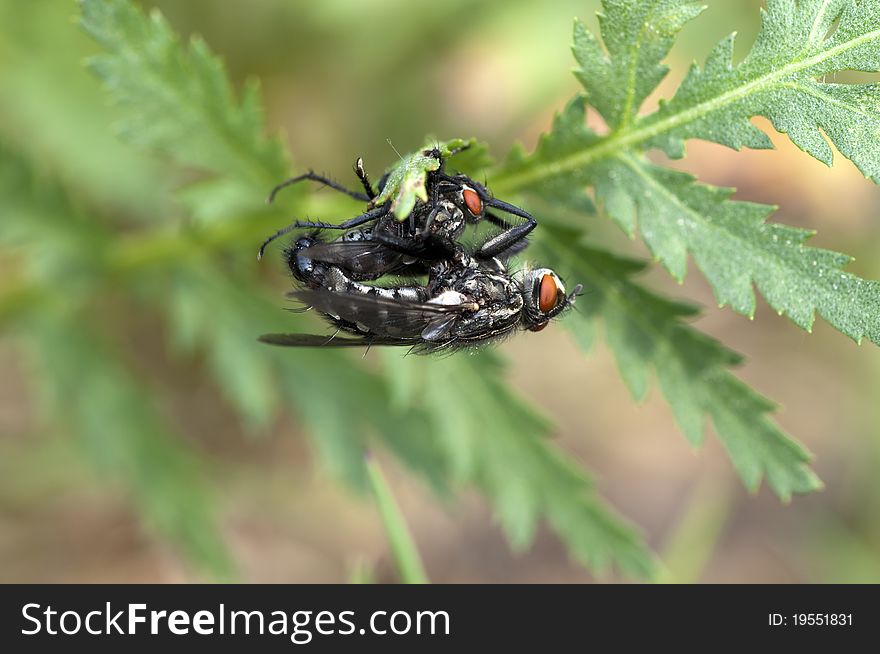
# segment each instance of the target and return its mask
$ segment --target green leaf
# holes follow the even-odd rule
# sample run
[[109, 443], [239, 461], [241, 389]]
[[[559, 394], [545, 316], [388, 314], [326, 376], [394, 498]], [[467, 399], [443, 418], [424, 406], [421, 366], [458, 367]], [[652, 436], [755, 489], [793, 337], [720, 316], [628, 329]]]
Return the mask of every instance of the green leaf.
[[0, 242], [9, 247], [24, 248], [37, 242], [40, 246], [31, 249], [22, 263], [30, 275], [53, 285], [61, 278], [66, 279], [66, 292], [71, 293], [83, 289], [100, 265], [93, 254], [106, 243], [108, 235], [101, 226], [88, 220], [72, 206], [71, 201], [56, 183], [39, 177], [21, 156], [0, 142], [0, 195], [4, 200], [3, 218], [0, 222]]
[[0, 125], [3, 140], [13, 145], [20, 156], [38, 166], [40, 171], [61, 179], [76, 192], [78, 199], [88, 198], [93, 206], [119, 209], [119, 217], [129, 224], [135, 219], [155, 221], [170, 217], [167, 207], [168, 171], [160, 167], [159, 163], [121, 143], [107, 128], [115, 111], [97, 91], [95, 81], [82, 66], [82, 59], [94, 50], [92, 43], [80, 30], [71, 28], [71, 3], [16, 2], [3, 0], [0, 4], [0, 103], [3, 108], [3, 119]]
[[[54, 180], [40, 179], [20, 157], [0, 147], [0, 189], [5, 201], [4, 221], [0, 221], [0, 239], [24, 251], [23, 301], [10, 316], [9, 321], [35, 363], [35, 389], [43, 407], [39, 414], [49, 417], [53, 428], [74, 435], [85, 459], [132, 500], [145, 524], [181, 548], [186, 556], [214, 578], [229, 578], [233, 567], [220, 536], [212, 500], [195, 453], [155, 410], [151, 388], [135, 379], [84, 310], [107, 286], [104, 251], [111, 234], [78, 210]], [[63, 291], [58, 292], [59, 280], [63, 280]]]
[[447, 158], [464, 148], [474, 146], [477, 142], [456, 139], [439, 143], [429, 141], [421, 150], [401, 156], [399, 161], [388, 171], [388, 176], [382, 191], [372, 202], [372, 206], [379, 206], [390, 201], [392, 210], [397, 220], [404, 220], [409, 216], [415, 205], [417, 199], [426, 202], [428, 198], [425, 186], [428, 172], [439, 170], [440, 160], [435, 156], [429, 155], [430, 151], [436, 148], [442, 158]]
[[120, 130], [123, 137], [134, 144], [157, 151], [181, 164], [224, 176], [227, 190], [213, 189], [230, 201], [226, 216], [262, 204], [267, 191], [286, 174], [289, 166], [279, 139], [266, 139], [263, 134], [264, 124], [258, 84], [248, 81], [238, 102], [220, 62], [200, 37], [194, 37], [184, 47], [158, 11], [152, 11], [148, 19], [128, 0], [81, 0], [83, 28], [108, 52], [91, 59], [91, 68], [126, 111]]
[[[564, 189], [592, 187], [607, 214], [630, 236], [638, 229], [652, 252], [679, 281], [684, 278], [689, 252], [708, 279], [719, 303], [751, 317], [755, 310], [754, 284], [774, 309], [809, 331], [816, 311], [842, 332], [859, 341], [864, 335], [880, 344], [880, 284], [843, 272], [849, 256], [805, 246], [809, 232], [766, 222], [771, 207], [729, 200], [731, 191], [697, 184], [691, 176], [647, 163], [642, 151], [658, 146], [674, 157], [683, 155], [685, 138], [703, 138], [734, 147], [769, 147], [770, 141], [747, 119], [763, 114], [807, 151], [830, 164], [830, 152], [819, 129], [869, 177], [880, 161], [877, 134], [877, 87], [873, 85], [826, 85], [816, 78], [843, 69], [876, 70], [880, 61], [880, 9], [877, 2], [769, 2], [763, 29], [750, 55], [737, 67], [732, 66], [732, 37], [719, 44], [702, 70], [694, 66], [674, 98], [654, 113], [639, 119], [638, 108], [666, 74], [662, 61], [679, 29], [699, 11], [689, 2], [606, 1], [601, 22], [607, 53], [581, 23], [575, 25], [574, 54], [580, 66], [576, 72], [588, 95], [576, 97], [555, 119], [550, 133], [542, 137], [532, 155], [515, 150], [492, 179], [496, 192], [529, 191], [559, 205], [570, 206]], [[653, 367], [676, 417], [691, 442], [699, 442], [705, 417], [710, 417], [747, 486], [755, 488], [763, 475], [781, 497], [818, 487], [818, 481], [805, 466], [807, 455], [764, 416], [772, 405], [723, 370], [735, 361], [716, 343], [703, 340], [676, 321], [689, 310], [652, 296], [605, 316], [609, 341], [627, 383], [638, 398], [648, 390], [648, 370]], [[571, 268], [596, 277], [602, 271], [586, 265], [600, 257], [596, 252], [579, 250], [569, 235], [547, 254], [558, 260], [568, 258]], [[604, 117], [610, 132], [603, 136], [585, 126], [587, 101]], [[593, 341], [594, 326], [579, 319], [576, 336], [584, 345]], [[626, 272], [626, 267], [609, 260], [610, 271]], [[605, 277], [605, 285], [613, 288], [614, 278]]]
[[377, 435], [403, 460], [426, 477], [438, 490], [443, 488], [442, 480], [431, 464], [438, 457], [424, 444], [407, 437], [411, 417], [404, 409], [389, 411], [390, 390], [380, 376], [367, 370], [357, 355], [333, 349], [297, 349], [275, 348], [255, 341], [260, 333], [278, 331], [320, 333], [328, 327], [315, 319], [285, 312], [276, 302], [229, 278], [206, 261], [197, 260], [190, 265], [179, 265], [168, 277], [153, 281], [173, 290], [170, 300], [155, 292], [148, 297], [162, 300], [156, 306], [168, 316], [176, 343], [194, 353], [204, 353], [211, 374], [250, 426], [261, 427], [273, 418], [281, 402], [298, 414], [311, 433], [314, 445], [327, 469], [334, 475], [357, 487], [366, 488], [368, 477], [362, 454], [371, 437]]
[[643, 399], [649, 387], [649, 375], [653, 370], [661, 389], [686, 437], [694, 445], [701, 443], [706, 419], [710, 419], [742, 480], [749, 489], [756, 491], [763, 477], [780, 497], [786, 500], [794, 493], [803, 493], [821, 488], [821, 483], [807, 466], [811, 456], [803, 447], [784, 434], [768, 416], [774, 405], [735, 377], [728, 369], [741, 359], [715, 340], [686, 325], [682, 319], [695, 315], [696, 308], [661, 298], [633, 282], [630, 277], [644, 268], [643, 263], [617, 257], [581, 243], [577, 232], [548, 227], [536, 244], [546, 257], [555, 256], [560, 270], [574, 282], [584, 284], [586, 291], [573, 312], [564, 318], [564, 324], [578, 335], [584, 329], [591, 342], [596, 319], [602, 318], [608, 343], [614, 353], [623, 377], [636, 399]]
[[84, 453], [102, 474], [129, 493], [148, 525], [182, 548], [184, 552], [207, 572], [218, 578], [229, 578], [232, 569], [228, 553], [221, 539], [212, 501], [195, 454], [160, 417], [149, 399], [150, 391], [117, 362], [118, 355], [110, 351], [100, 337], [80, 317], [52, 311], [31, 313], [22, 326], [33, 356], [42, 370], [37, 388], [54, 423], [75, 435]]
[[608, 124], [622, 130], [636, 118], [639, 107], [665, 76], [669, 69], [660, 63], [667, 54], [681, 28], [706, 8], [695, 3], [678, 0], [644, 0], [637, 2], [625, 0], [608, 0], [603, 2], [604, 12], [599, 15], [602, 36], [608, 51], [607, 55], [594, 35], [578, 20], [575, 25], [573, 50], [579, 66], [574, 73], [589, 92], [590, 103], [598, 110]]
[[[778, 1], [768, 3], [763, 28], [750, 55], [736, 68], [731, 63], [733, 38], [721, 42], [702, 69], [693, 67], [673, 99], [649, 116], [635, 119], [637, 109], [666, 72], [660, 64], [681, 25], [700, 12], [691, 4], [677, 0], [648, 2], [606, 1], [602, 31], [608, 54], [580, 22], [575, 25], [574, 53], [580, 65], [577, 74], [589, 93], [574, 99], [554, 121], [551, 133], [542, 137], [533, 155], [514, 151], [492, 184], [497, 188], [534, 191], [547, 200], [563, 195], [564, 188], [592, 186], [606, 213], [630, 236], [638, 229], [653, 254], [679, 282], [684, 278], [689, 252], [710, 282], [719, 304], [751, 317], [755, 310], [753, 283], [778, 313], [787, 315], [799, 326], [810, 331], [816, 311], [832, 325], [858, 342], [865, 336], [880, 345], [880, 284], [842, 271], [850, 256], [805, 246], [809, 232], [766, 222], [772, 207], [728, 200], [732, 191], [696, 184], [692, 177], [647, 163], [641, 151], [658, 146], [674, 157], [683, 154], [685, 138], [703, 138], [734, 147], [770, 147], [768, 137], [748, 121], [752, 115], [765, 115], [802, 148], [829, 164], [832, 157], [819, 129], [870, 178], [880, 166], [880, 87], [873, 85], [838, 85], [819, 83], [816, 78], [843, 69], [876, 70], [880, 64], [880, 5], [874, 0], [856, 3], [833, 0]], [[603, 115], [611, 131], [603, 137], [584, 125], [587, 100]]]
[[[672, 156], [682, 156], [685, 138], [701, 138], [733, 147], [772, 147], [766, 135], [748, 121], [751, 116], [764, 115], [805, 151], [829, 164], [832, 152], [819, 131], [824, 131], [842, 154], [852, 160], [866, 176], [876, 181], [880, 163], [880, 111], [877, 107], [880, 88], [875, 84], [826, 84], [819, 79], [846, 70], [876, 72], [880, 67], [880, 8], [875, 0], [773, 0], [763, 14], [763, 27], [752, 50], [740, 65], [732, 66], [733, 35], [718, 44], [702, 69], [694, 65], [673, 98], [648, 116], [632, 120], [634, 113], [666, 72], [659, 64], [677, 30], [699, 10], [684, 0], [637, 2], [633, 0], [604, 0], [603, 34], [609, 53], [606, 57], [595, 39], [579, 21], [575, 25], [573, 50], [580, 66], [576, 74], [612, 131], [606, 136], [555, 159], [551, 165], [510, 176], [504, 186], [520, 186], [575, 171], [624, 150], [660, 147]], [[604, 28], [611, 25], [619, 26], [609, 34]]]
[[474, 484], [483, 491], [493, 505], [499, 521], [515, 547], [522, 548], [532, 541], [539, 519], [545, 519], [563, 540], [574, 557], [592, 569], [602, 572], [613, 562], [628, 574], [647, 576], [652, 566], [651, 558], [633, 530], [603, 506], [585, 475], [554, 448], [547, 438], [549, 423], [502, 383], [503, 368], [497, 359], [486, 351], [475, 357], [451, 357], [427, 360], [390, 353], [384, 359], [393, 382], [407, 385], [400, 393], [409, 403], [425, 411], [432, 428], [429, 433], [445, 456], [447, 472], [459, 483]]
[[[839, 253], [805, 246], [811, 232], [765, 222], [773, 207], [729, 200], [732, 190], [697, 184], [692, 176], [648, 163], [642, 156], [626, 152], [604, 159], [579, 173], [592, 181], [608, 215], [626, 232], [632, 234], [637, 225], [650, 250], [678, 281], [684, 279], [689, 252], [710, 283], [720, 307], [729, 304], [735, 311], [752, 317], [755, 310], [753, 282], [774, 310], [789, 317], [801, 328], [811, 330], [815, 311], [839, 330], [859, 342], [864, 335], [880, 345], [880, 283], [859, 278], [841, 270], [852, 258]], [[577, 97], [554, 121], [553, 130], [541, 139], [534, 155], [526, 159], [511, 160], [508, 165], [528, 166], [553, 160], [564, 147], [573, 148], [598, 139], [584, 124], [585, 108], [584, 97]], [[547, 183], [537, 188], [541, 196], [550, 200], [557, 190]], [[570, 176], [556, 180], [558, 184], [575, 182]]]
[[702, 69], [693, 66], [673, 99], [639, 126], [649, 135], [648, 142], [676, 155], [684, 151], [683, 139], [702, 138], [733, 147], [770, 147], [767, 138], [747, 120], [758, 114], [769, 118], [777, 130], [788, 135], [797, 146], [830, 166], [833, 152], [821, 132], [870, 179], [880, 181], [880, 84], [829, 84], [822, 81], [825, 76], [847, 70], [876, 72], [880, 67], [880, 7], [875, 0], [774, 0], [762, 14], [763, 26], [751, 51], [742, 63], [733, 67], [733, 35], [719, 43]]
[[635, 155], [621, 155], [608, 165], [608, 181], [598, 195], [603, 198], [618, 194], [633, 198], [641, 232], [654, 255], [679, 279], [684, 278], [687, 255], [689, 251], [712, 286], [719, 306], [729, 305], [737, 312], [752, 317], [755, 311], [754, 283], [773, 309], [788, 316], [801, 328], [811, 331], [815, 310], [834, 327], [858, 342], [864, 336], [880, 345], [880, 283], [861, 279], [841, 270], [852, 258], [846, 255], [804, 245], [812, 232], [764, 222], [773, 207], [729, 200], [732, 189], [720, 189], [699, 184], [689, 175], [653, 165]]

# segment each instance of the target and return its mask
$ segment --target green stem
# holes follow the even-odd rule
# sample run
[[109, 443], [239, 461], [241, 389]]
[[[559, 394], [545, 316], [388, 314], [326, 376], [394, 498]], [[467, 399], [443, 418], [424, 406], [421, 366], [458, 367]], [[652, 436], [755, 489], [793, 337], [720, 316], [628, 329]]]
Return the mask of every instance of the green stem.
[[682, 515], [665, 544], [661, 553], [663, 564], [654, 579], [655, 583], [695, 584], [701, 581], [711, 557], [716, 551], [724, 529], [728, 522], [734, 503], [734, 495], [727, 479], [719, 480], [713, 476], [707, 477], [697, 484], [692, 492]]
[[[255, 253], [260, 240], [255, 234], [269, 233], [284, 221], [275, 214], [258, 214], [245, 216], [205, 228], [186, 230], [165, 227], [130, 236], [114, 236], [111, 245], [103, 259], [103, 279], [117, 281], [120, 277], [142, 273], [182, 257], [195, 255], [210, 256], [220, 250], [250, 242]], [[38, 281], [24, 278], [15, 278], [0, 287], [0, 328], [22, 311], [53, 298], [53, 289]]]
[[367, 451], [365, 455], [370, 486], [377, 505], [400, 579], [403, 583], [414, 584], [429, 584], [420, 556], [397, 503], [375, 458]]

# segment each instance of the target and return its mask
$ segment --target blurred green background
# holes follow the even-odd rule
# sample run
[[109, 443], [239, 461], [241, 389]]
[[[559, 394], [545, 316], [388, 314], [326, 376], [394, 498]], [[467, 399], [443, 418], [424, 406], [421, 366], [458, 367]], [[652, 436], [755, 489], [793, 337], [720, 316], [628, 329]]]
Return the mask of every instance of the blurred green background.
[[[7, 189], [24, 190], [41, 212], [44, 231], [29, 235], [32, 247], [0, 249], [0, 581], [186, 581], [206, 578], [192, 556], [245, 581], [322, 582], [365, 576], [385, 582], [396, 578], [374, 505], [340, 485], [318, 462], [293, 411], [261, 426], [233, 408], [218, 382], [216, 364], [175, 344], [156, 312], [139, 306], [140, 298], [105, 296], [95, 305], [109, 345], [76, 333], [49, 334], [44, 342], [63, 344], [55, 351], [34, 354], [19, 336], [54, 328], [26, 317], [35, 300], [20, 282], [27, 267], [51, 283], [52, 292], [38, 301], [60, 312], [102, 251], [101, 235], [82, 241], [91, 221], [130, 239], [126, 257], [151, 257], [137, 248], [137, 234], [150, 229], [185, 230], [190, 219], [174, 193], [189, 177], [115, 137], [117, 109], [82, 63], [99, 49], [72, 20], [77, 6], [67, 1], [0, 0], [0, 155], [31, 173], [6, 172]], [[652, 287], [703, 304], [705, 313], [695, 324], [748, 358], [738, 375], [782, 406], [777, 420], [816, 455], [815, 468], [827, 488], [784, 506], [765, 488], [752, 497], [742, 488], [719, 444], [710, 438], [696, 454], [688, 447], [656, 389], [641, 407], [632, 402], [607, 351], [600, 347], [585, 359], [557, 325], [539, 335], [523, 334], [502, 345], [512, 384], [556, 421], [555, 443], [593, 473], [600, 494], [638, 525], [666, 566], [665, 580], [719, 582], [880, 582], [880, 404], [877, 400], [880, 354], [870, 343], [859, 347], [820, 321], [808, 335], [760, 303], [754, 322], [715, 307], [708, 285], [694, 273], [681, 288], [661, 272], [648, 276]], [[517, 140], [530, 149], [557, 109], [577, 90], [569, 48], [571, 21], [575, 14], [594, 26], [598, 1], [430, 2], [395, 0], [301, 2], [192, 0], [142, 3], [160, 8], [178, 34], [200, 34], [223, 59], [236, 86], [259, 77], [270, 128], [282, 130], [297, 172], [312, 167], [348, 182], [354, 156], [361, 155], [375, 176], [396, 158], [386, 139], [405, 152], [420, 146], [426, 133], [484, 139], [499, 157]], [[687, 158], [674, 164], [711, 184], [738, 187], [737, 198], [780, 205], [776, 221], [820, 231], [811, 244], [853, 254], [852, 271], [870, 278], [880, 277], [880, 192], [843, 159], [830, 171], [775, 134], [776, 150], [737, 153], [711, 144], [691, 143]], [[485, 501], [474, 492], [444, 503], [392, 459], [381, 460], [434, 582], [587, 581], [592, 576], [572, 562], [555, 536], [542, 529], [529, 551], [512, 554]], [[178, 431], [158, 446], [146, 430], [139, 446], [156, 457], [129, 459], [128, 487], [95, 470], [108, 444], [76, 445], [64, 432], [65, 391], [92, 394], [86, 424], [125, 425], [125, 417], [103, 413], [103, 399], [116, 392], [117, 405], [138, 413], [138, 383], [158, 397], [159, 415]], [[717, 40], [735, 28], [741, 55], [758, 29], [758, 0], [709, 1], [707, 13], [683, 30], [660, 95], [669, 96], [692, 59], [702, 59]], [[193, 515], [189, 558], [162, 539], [162, 505], [203, 492], [210, 495], [228, 557], [198, 540], [203, 516]], [[235, 256], [254, 288], [276, 288], [280, 315], [285, 276], [275, 256], [255, 274], [254, 252], [267, 231], [260, 226]], [[135, 387], [79, 388], [76, 376], [56, 385], [53, 374], [96, 365], [137, 371]], [[586, 228], [621, 251], [646, 256], [643, 246], [619, 235], [607, 220], [590, 217]], [[186, 480], [189, 467], [208, 478], [205, 487], [166, 486], [166, 472], [138, 464], [163, 459]], [[0, 196], [0, 222], [22, 207], [20, 197]], [[148, 280], [131, 288], [156, 298], [168, 280]], [[40, 238], [70, 258], [40, 257]], [[197, 336], [211, 330], [210, 313], [195, 316]], [[138, 503], [154, 506], [152, 522], [139, 519]], [[260, 389], [253, 389], [252, 412], [261, 413]], [[47, 400], [62, 408], [47, 420]], [[312, 206], [334, 201], [318, 194]], [[71, 264], [83, 274], [67, 276]]]

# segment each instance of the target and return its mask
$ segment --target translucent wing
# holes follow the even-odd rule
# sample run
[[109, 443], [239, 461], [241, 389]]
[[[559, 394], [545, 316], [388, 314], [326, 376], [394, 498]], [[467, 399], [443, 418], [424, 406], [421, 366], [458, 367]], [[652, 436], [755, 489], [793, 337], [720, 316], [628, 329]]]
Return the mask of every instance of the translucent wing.
[[377, 277], [385, 274], [398, 272], [406, 267], [405, 255], [382, 244], [370, 241], [336, 241], [332, 242], [318, 242], [302, 251], [301, 255], [306, 256], [315, 261], [337, 266], [358, 276], [368, 275]]
[[446, 335], [460, 316], [474, 309], [473, 304], [459, 304], [443, 305], [383, 297], [378, 295], [320, 289], [298, 289], [287, 294], [336, 319], [343, 320], [370, 334], [394, 338], [438, 340]]
[[310, 334], [291, 334], [274, 333], [261, 335], [258, 341], [272, 345], [294, 347], [356, 347], [385, 346], [411, 346], [415, 344], [412, 339], [385, 338], [376, 336], [355, 338]]

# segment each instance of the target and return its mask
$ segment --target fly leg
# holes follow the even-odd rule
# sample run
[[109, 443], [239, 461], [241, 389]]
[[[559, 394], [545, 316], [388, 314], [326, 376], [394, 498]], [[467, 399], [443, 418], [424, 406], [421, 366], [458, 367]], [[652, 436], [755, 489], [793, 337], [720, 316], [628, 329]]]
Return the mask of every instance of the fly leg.
[[296, 229], [301, 228], [335, 229], [346, 230], [378, 219], [387, 212], [387, 207], [383, 206], [364, 213], [339, 224], [334, 224], [318, 221], [297, 221], [290, 225], [278, 231], [266, 239], [258, 250], [257, 260], [261, 259], [267, 246], [273, 241], [282, 236]]
[[487, 219], [496, 224], [507, 224], [508, 226], [506, 230], [485, 242], [476, 253], [477, 258], [486, 259], [495, 257], [524, 241], [525, 237], [538, 225], [535, 218], [523, 210], [501, 201], [492, 199], [488, 204], [527, 219], [527, 222], [515, 226], [511, 226], [503, 220], [487, 212]]
[[378, 219], [388, 212], [388, 207], [384, 205], [368, 211], [355, 217], [338, 224], [333, 224], [320, 221], [296, 221], [291, 228], [310, 228], [347, 230]]
[[306, 173], [289, 179], [279, 184], [273, 188], [268, 197], [267, 202], [272, 203], [278, 192], [284, 188], [304, 180], [309, 180], [314, 181], [345, 194], [355, 199], [367, 202], [373, 197], [360, 192], [352, 191], [324, 176], [318, 174], [311, 170]]
[[370, 201], [378, 195], [374, 189], [364, 168], [362, 158], [359, 156], [355, 163], [354, 168], [355, 173], [360, 181]]

